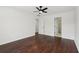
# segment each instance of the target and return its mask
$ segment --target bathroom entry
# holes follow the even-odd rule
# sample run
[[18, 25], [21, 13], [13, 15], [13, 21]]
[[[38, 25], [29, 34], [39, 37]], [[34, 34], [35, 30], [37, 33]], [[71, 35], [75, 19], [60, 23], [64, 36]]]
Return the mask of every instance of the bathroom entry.
[[62, 35], [62, 20], [61, 22], [62, 18], [60, 17], [55, 17], [54, 20], [54, 36], [61, 37]]

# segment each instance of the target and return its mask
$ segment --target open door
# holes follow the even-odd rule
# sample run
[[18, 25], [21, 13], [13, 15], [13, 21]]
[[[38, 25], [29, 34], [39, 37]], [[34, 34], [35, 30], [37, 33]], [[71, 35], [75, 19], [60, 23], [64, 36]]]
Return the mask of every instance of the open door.
[[59, 37], [63, 36], [62, 35], [62, 23], [61, 19], [62, 21], [61, 17], [55, 17], [54, 20], [54, 36]]

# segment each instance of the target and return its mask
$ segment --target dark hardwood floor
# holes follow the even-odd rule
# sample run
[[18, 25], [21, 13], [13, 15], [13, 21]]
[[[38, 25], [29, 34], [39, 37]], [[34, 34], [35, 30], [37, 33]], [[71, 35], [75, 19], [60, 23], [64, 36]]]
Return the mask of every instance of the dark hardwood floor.
[[0, 45], [0, 52], [3, 53], [77, 53], [78, 51], [75, 44], [73, 40], [66, 39], [57, 37], [53, 37], [45, 35], [40, 34], [36, 36], [33, 36], [26, 38], [16, 41], [2, 45]]

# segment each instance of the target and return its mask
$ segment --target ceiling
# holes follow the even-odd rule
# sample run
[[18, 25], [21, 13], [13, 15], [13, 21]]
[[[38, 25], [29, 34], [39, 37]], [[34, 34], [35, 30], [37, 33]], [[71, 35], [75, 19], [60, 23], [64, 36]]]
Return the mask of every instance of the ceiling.
[[[76, 8], [73, 6], [46, 6], [48, 7], [47, 14], [50, 14], [62, 12], [73, 10]], [[15, 8], [22, 11], [26, 12], [30, 14], [33, 14], [33, 11], [37, 11], [36, 7], [35, 9], [36, 6], [17, 6], [12, 8]]]

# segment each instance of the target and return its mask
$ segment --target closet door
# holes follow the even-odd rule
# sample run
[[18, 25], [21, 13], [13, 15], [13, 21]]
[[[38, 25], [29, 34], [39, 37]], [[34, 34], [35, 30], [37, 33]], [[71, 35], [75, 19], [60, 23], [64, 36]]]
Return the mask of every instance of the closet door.
[[61, 19], [62, 21], [61, 17], [55, 17], [54, 20], [54, 36], [61, 37], [62, 36], [62, 32], [61, 27], [62, 29], [62, 24]]

